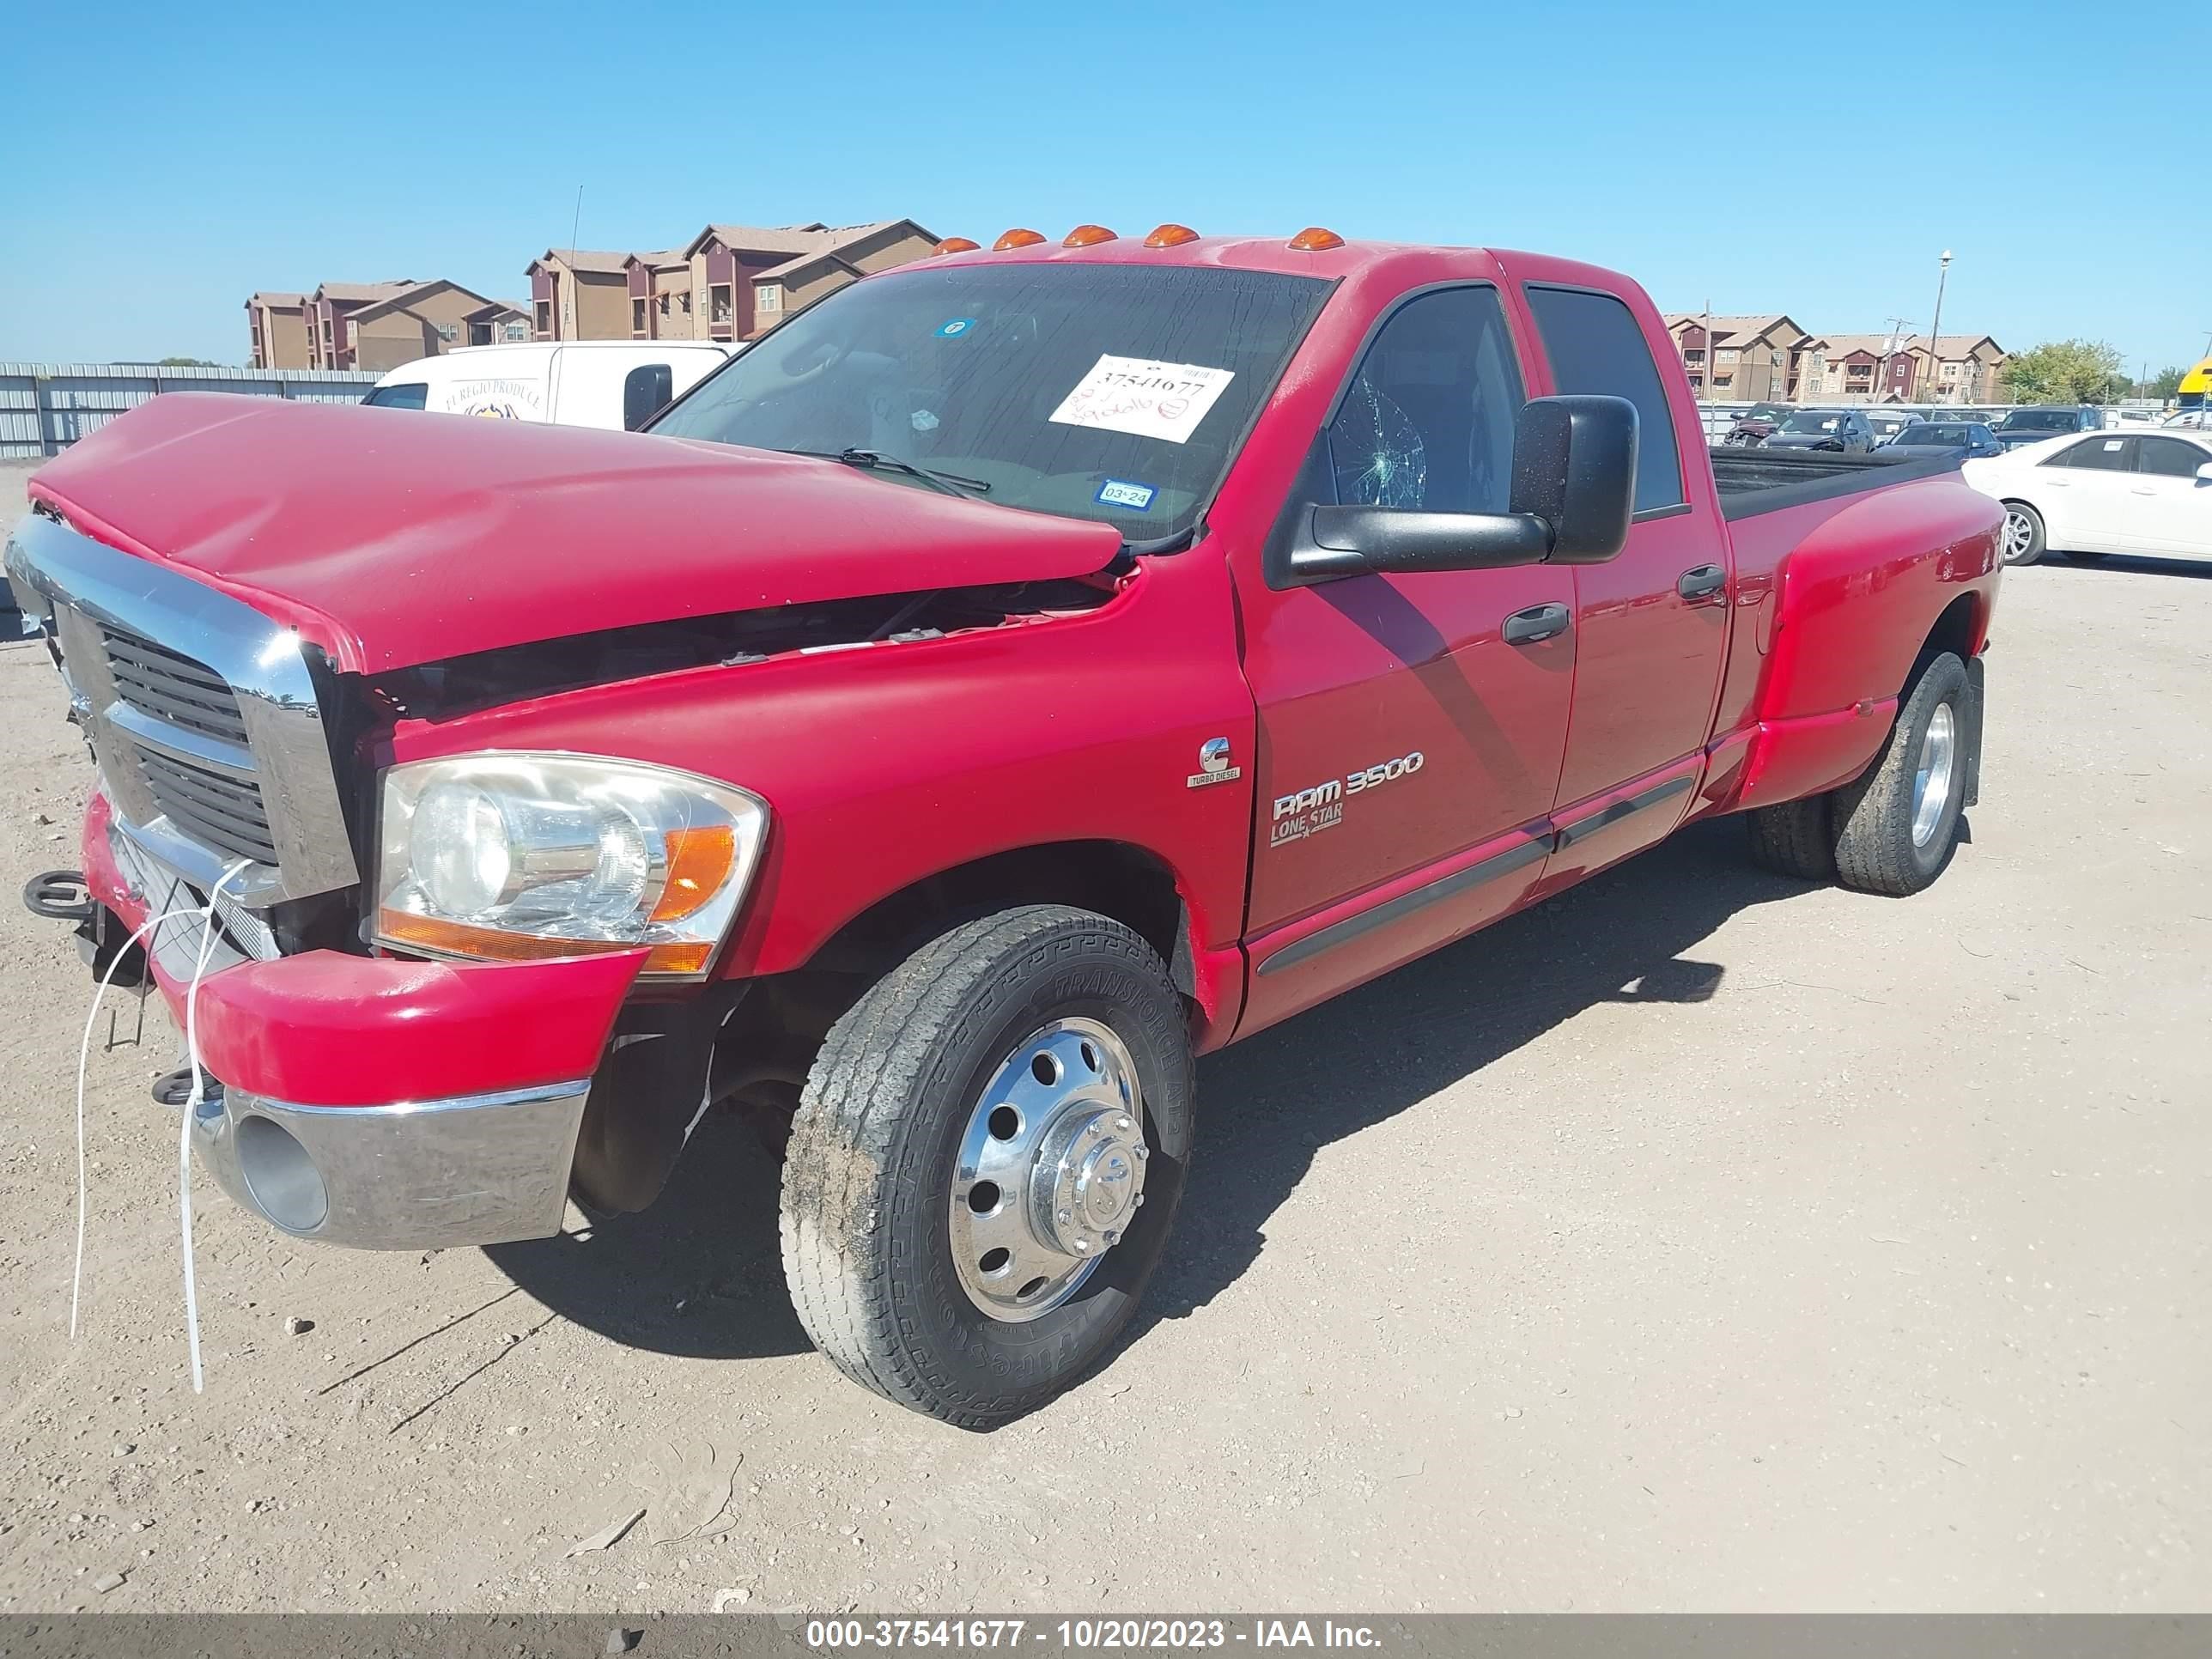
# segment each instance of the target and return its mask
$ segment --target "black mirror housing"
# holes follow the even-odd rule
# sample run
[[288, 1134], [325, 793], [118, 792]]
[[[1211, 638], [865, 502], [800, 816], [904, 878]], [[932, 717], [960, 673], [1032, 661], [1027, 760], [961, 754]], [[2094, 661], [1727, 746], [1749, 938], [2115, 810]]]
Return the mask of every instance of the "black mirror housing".
[[1623, 398], [1579, 395], [1542, 398], [1526, 402], [1516, 417], [1508, 514], [1467, 514], [1364, 506], [1313, 505], [1311, 491], [1323, 475], [1324, 439], [1317, 440], [1314, 455], [1266, 551], [1265, 564], [1269, 586], [1280, 589], [1362, 575], [1506, 568], [1541, 563], [1593, 563], [1612, 559], [1622, 550], [1633, 517], [1638, 430], [1636, 407]]
[[1524, 404], [1516, 421], [1510, 503], [1513, 513], [1532, 514], [1544, 520], [1551, 529], [1549, 562], [1565, 564], [1605, 562], [1622, 551], [1632, 520], [1638, 441], [1637, 410], [1627, 399], [1610, 396], [1574, 395], [1536, 398]]

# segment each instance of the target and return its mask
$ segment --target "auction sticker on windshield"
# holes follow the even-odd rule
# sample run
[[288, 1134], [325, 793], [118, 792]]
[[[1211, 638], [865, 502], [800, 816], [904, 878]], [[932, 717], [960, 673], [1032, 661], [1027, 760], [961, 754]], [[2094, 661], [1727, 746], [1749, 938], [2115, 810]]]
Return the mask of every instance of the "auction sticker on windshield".
[[1236, 374], [1232, 370], [1103, 355], [1048, 417], [1052, 422], [1100, 428], [1185, 444]]

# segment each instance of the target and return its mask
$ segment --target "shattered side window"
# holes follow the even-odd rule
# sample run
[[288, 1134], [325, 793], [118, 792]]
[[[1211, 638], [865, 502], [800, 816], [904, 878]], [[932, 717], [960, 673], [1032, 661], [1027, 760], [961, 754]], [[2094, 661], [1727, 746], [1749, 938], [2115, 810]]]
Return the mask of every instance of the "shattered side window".
[[1414, 298], [1392, 314], [1364, 356], [1327, 434], [1337, 503], [1443, 512], [1501, 513], [1508, 509], [1514, 422], [1522, 399], [1522, 382], [1498, 296], [1493, 289], [1471, 287], [1444, 289]]

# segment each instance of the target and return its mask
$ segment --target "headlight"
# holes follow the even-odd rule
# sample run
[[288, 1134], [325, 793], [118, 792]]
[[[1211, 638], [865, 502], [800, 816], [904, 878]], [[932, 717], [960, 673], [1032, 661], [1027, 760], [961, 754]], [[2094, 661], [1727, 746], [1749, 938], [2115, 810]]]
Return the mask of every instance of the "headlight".
[[471, 957], [516, 960], [648, 946], [645, 974], [689, 977], [702, 974], [743, 899], [764, 837], [768, 809], [756, 797], [726, 785], [644, 763], [562, 755], [517, 753], [470, 756], [393, 767], [383, 777], [377, 935], [386, 944]]

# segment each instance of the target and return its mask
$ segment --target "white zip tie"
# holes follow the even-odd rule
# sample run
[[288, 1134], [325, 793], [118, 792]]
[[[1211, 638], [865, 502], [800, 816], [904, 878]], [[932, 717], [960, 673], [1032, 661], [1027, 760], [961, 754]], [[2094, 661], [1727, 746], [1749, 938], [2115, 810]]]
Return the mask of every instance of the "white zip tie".
[[201, 951], [186, 995], [185, 1030], [188, 1060], [192, 1071], [192, 1083], [180, 1115], [179, 1149], [179, 1194], [182, 1267], [190, 1360], [195, 1394], [204, 1392], [196, 1291], [191, 1197], [191, 1133], [197, 1109], [204, 1095], [204, 1074], [197, 1042], [196, 998], [216, 939], [215, 904], [223, 887], [252, 861], [242, 857], [222, 872], [210, 890], [204, 908]]
[[[70, 1334], [73, 1341], [78, 1334], [82, 1279], [85, 1246], [88, 1187], [88, 1182], [85, 1102], [89, 1042], [101, 1002], [131, 946], [169, 920], [198, 913], [198, 907], [188, 906], [168, 910], [141, 925], [120, 947], [99, 982], [81, 1043], [76, 1094], [77, 1196], [76, 1260], [73, 1270]], [[151, 973], [149, 945], [148, 972]]]

